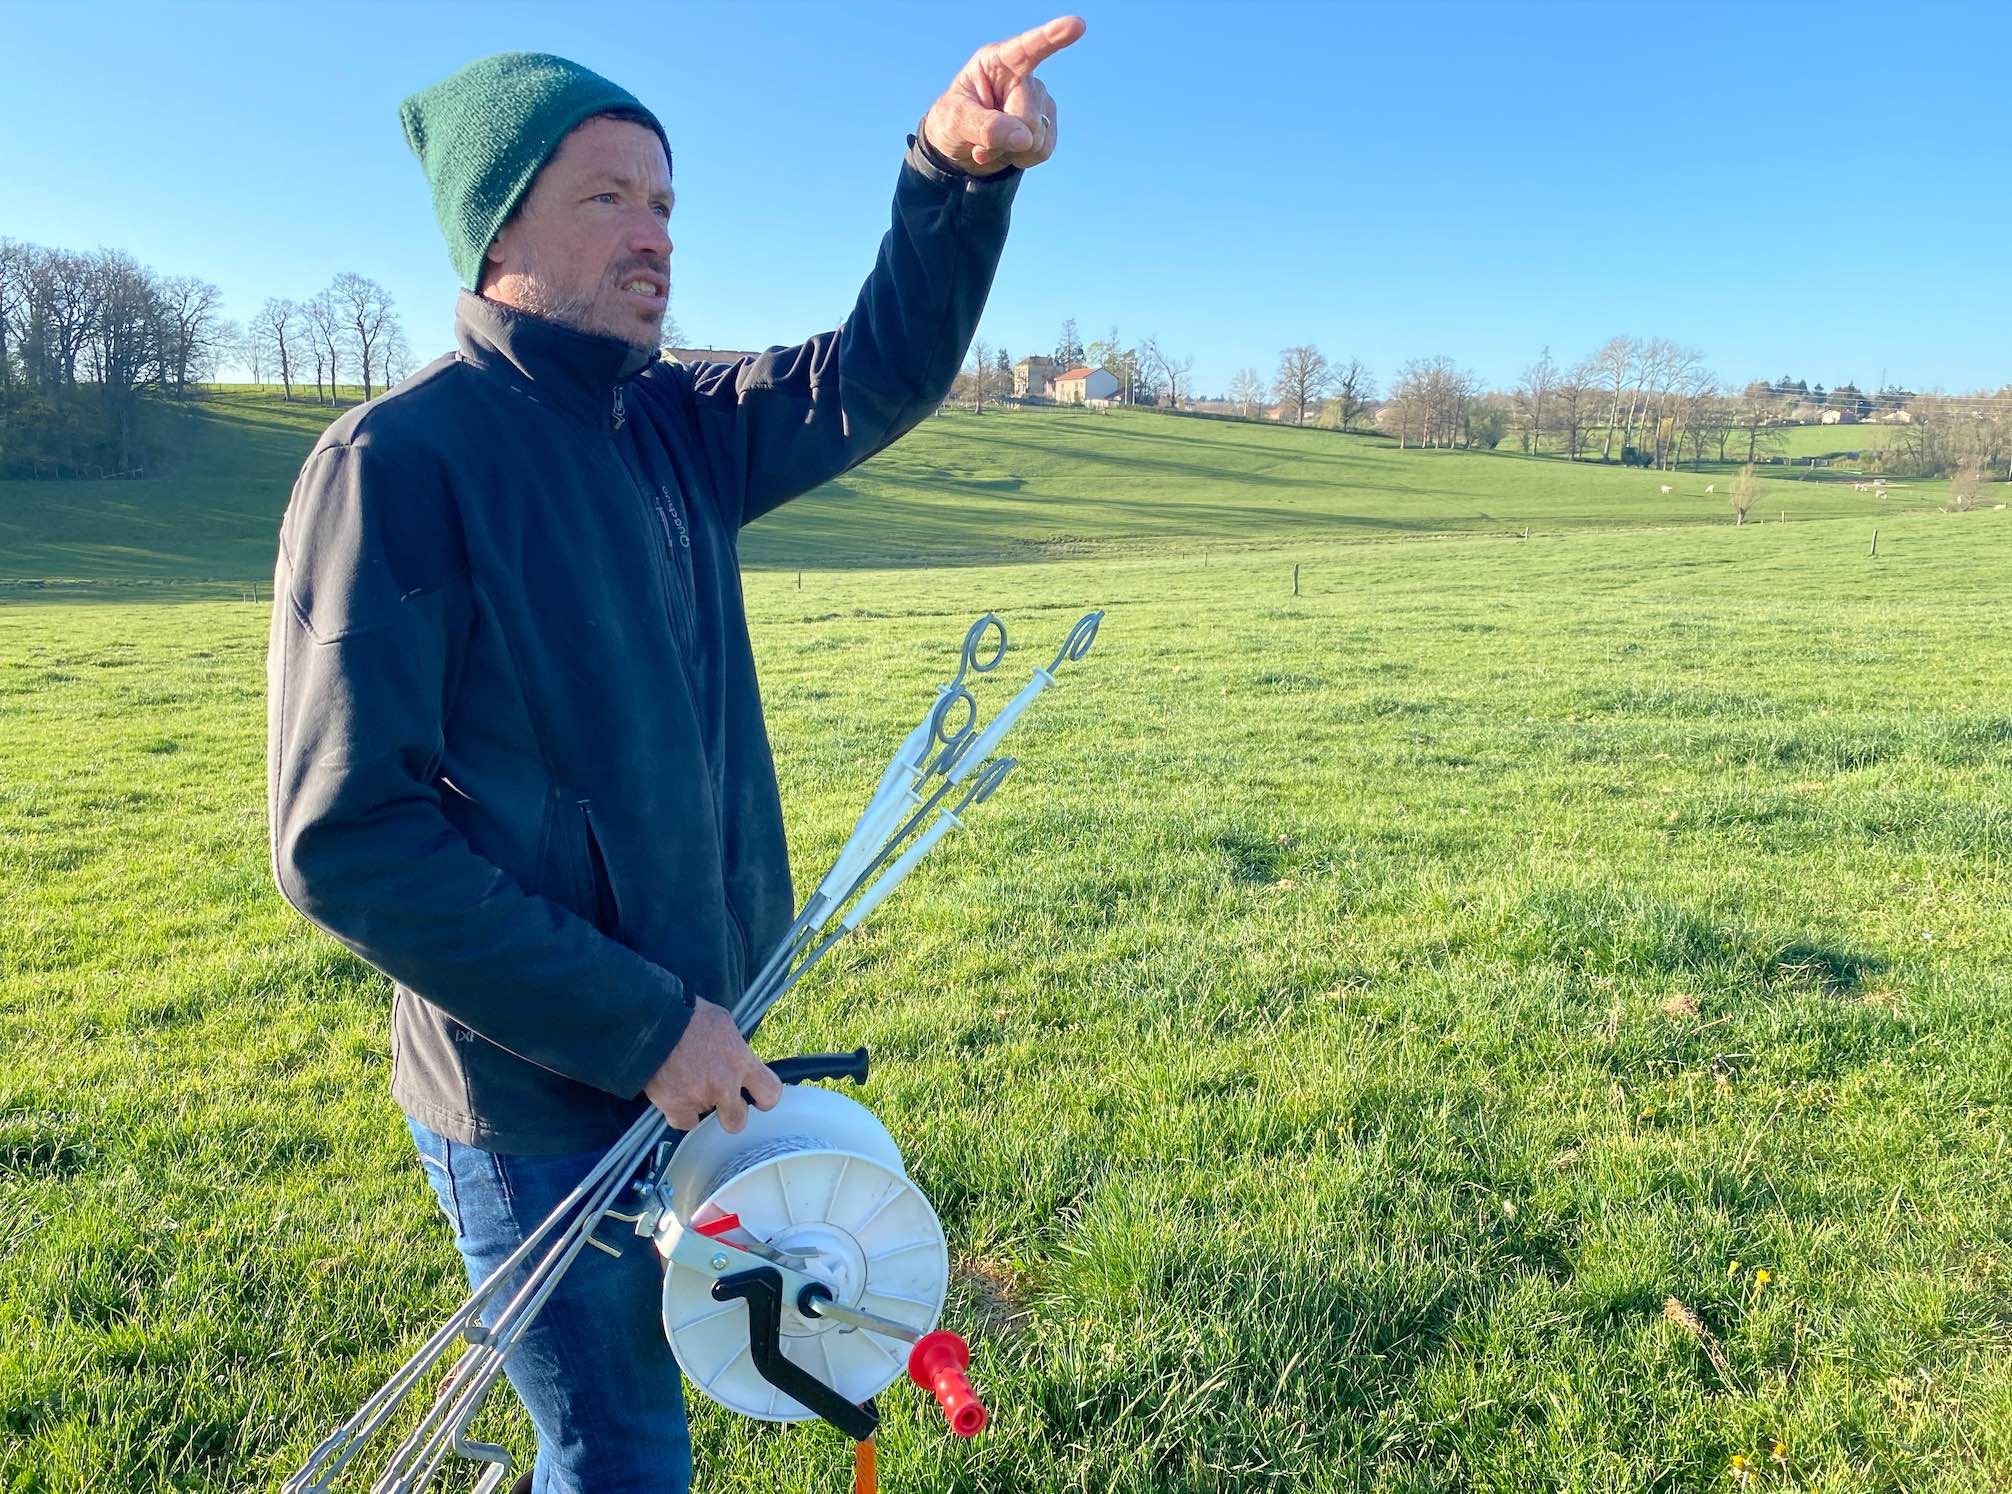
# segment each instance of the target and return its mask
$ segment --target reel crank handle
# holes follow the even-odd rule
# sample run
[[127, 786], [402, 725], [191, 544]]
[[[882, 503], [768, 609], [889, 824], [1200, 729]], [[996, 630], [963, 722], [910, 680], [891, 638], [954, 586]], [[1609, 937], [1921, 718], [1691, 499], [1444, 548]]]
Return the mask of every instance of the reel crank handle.
[[722, 1303], [740, 1299], [746, 1303], [752, 1360], [761, 1378], [858, 1443], [874, 1435], [879, 1417], [870, 1400], [864, 1407], [847, 1401], [831, 1387], [785, 1357], [780, 1346], [780, 1324], [783, 1299], [782, 1277], [772, 1266], [763, 1266], [715, 1279], [710, 1290], [713, 1299]]

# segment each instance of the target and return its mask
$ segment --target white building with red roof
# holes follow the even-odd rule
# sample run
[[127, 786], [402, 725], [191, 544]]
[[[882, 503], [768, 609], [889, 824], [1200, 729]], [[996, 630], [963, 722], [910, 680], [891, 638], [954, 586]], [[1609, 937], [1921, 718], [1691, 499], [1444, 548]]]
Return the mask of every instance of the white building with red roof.
[[1107, 370], [1100, 367], [1080, 366], [1069, 370], [1055, 378], [1052, 385], [1053, 396], [1059, 404], [1085, 404], [1109, 401], [1115, 397], [1119, 388], [1118, 380]]

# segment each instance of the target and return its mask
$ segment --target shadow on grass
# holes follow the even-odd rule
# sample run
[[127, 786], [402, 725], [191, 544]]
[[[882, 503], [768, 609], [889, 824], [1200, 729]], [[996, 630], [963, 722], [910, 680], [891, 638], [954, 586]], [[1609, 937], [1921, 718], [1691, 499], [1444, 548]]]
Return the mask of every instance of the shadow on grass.
[[1476, 937], [1481, 948], [1510, 957], [1521, 965], [1553, 964], [1577, 974], [1657, 978], [1717, 976], [1730, 982], [1798, 985], [1831, 993], [1848, 992], [1887, 967], [1883, 960], [1804, 935], [1778, 938], [1635, 889], [1604, 886], [1561, 886], [1539, 889], [1516, 903], [1495, 927]]

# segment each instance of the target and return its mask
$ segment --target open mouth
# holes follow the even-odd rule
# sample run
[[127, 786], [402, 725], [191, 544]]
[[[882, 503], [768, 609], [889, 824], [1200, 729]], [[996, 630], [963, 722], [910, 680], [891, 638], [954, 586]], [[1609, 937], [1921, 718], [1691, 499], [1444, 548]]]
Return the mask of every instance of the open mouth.
[[667, 282], [659, 277], [644, 273], [635, 273], [625, 278], [620, 285], [624, 294], [640, 305], [654, 309], [663, 306], [667, 295]]

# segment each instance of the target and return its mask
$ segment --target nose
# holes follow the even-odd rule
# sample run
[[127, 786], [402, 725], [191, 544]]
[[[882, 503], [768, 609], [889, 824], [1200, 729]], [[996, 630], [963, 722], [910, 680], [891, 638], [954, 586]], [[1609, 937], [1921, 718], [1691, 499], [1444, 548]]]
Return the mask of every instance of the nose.
[[636, 225], [631, 229], [629, 248], [632, 253], [669, 260], [673, 247], [666, 224], [651, 211], [645, 211], [638, 215]]

